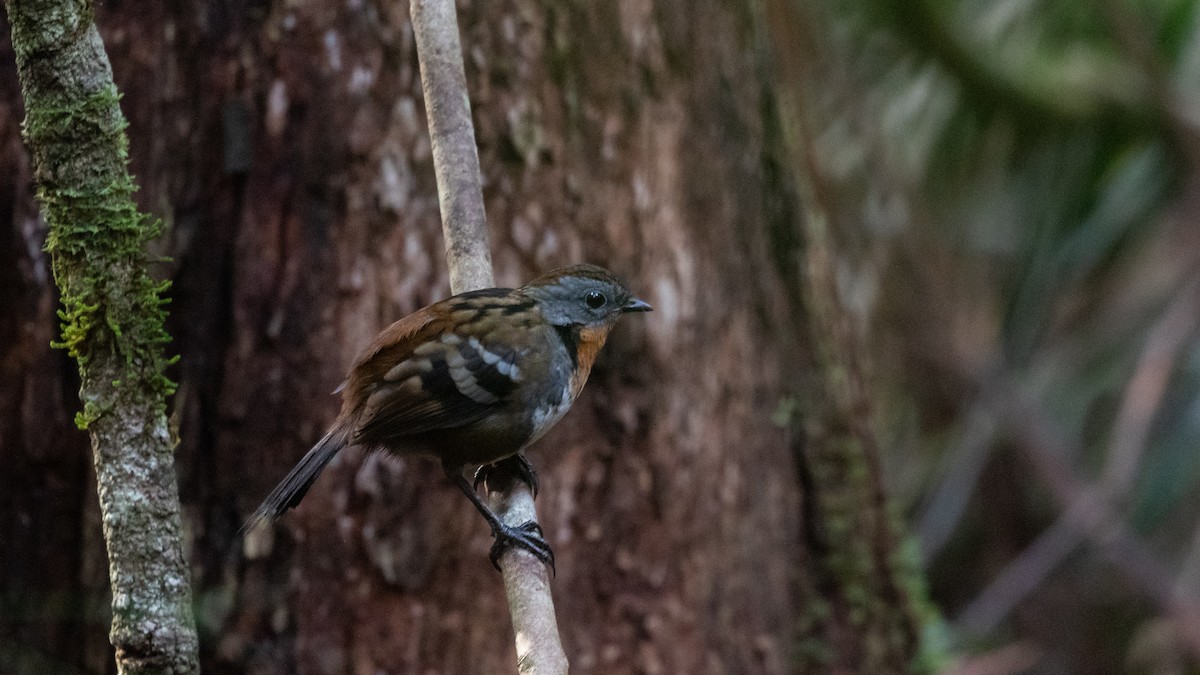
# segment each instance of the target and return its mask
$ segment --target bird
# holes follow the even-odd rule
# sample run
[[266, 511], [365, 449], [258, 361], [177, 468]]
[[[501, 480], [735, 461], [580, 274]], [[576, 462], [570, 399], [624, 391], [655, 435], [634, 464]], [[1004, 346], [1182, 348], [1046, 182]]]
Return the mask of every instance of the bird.
[[[343, 383], [334, 391], [342, 396], [341, 410], [326, 435], [307, 452], [257, 508], [242, 530], [247, 531], [296, 507], [324, 468], [344, 448], [354, 446], [401, 455], [426, 455], [440, 460], [446, 477], [458, 487], [487, 521], [495, 540], [488, 556], [497, 568], [500, 555], [510, 546], [524, 548], [553, 569], [553, 553], [535, 521], [508, 526], [480, 498], [477, 486], [502, 465], [527, 483], [536, 496], [538, 486], [536, 472], [522, 451], [549, 431], [564, 416], [583, 389], [598, 354], [621, 315], [652, 310], [604, 267], [581, 263], [548, 272], [519, 288], [491, 288], [465, 292], [426, 306], [388, 326], [358, 355]], [[467, 465], [481, 466], [470, 484], [463, 473]]]

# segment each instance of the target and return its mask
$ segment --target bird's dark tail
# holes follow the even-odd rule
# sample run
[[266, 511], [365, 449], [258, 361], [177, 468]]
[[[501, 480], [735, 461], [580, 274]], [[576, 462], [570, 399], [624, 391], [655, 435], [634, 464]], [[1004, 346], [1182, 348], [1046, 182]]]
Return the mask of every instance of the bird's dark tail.
[[243, 532], [251, 530], [261, 522], [279, 517], [289, 509], [298, 505], [305, 494], [322, 470], [342, 448], [348, 444], [348, 432], [339, 424], [321, 439], [291, 470], [266, 498], [242, 528]]

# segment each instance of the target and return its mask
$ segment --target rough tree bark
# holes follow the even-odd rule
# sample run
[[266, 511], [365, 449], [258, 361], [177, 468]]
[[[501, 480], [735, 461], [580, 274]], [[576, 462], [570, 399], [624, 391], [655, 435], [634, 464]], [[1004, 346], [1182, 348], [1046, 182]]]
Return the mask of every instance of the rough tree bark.
[[[619, 326], [574, 411], [529, 453], [541, 471], [540, 517], [559, 564], [553, 590], [573, 672], [790, 672], [798, 643], [841, 664], [864, 645], [852, 630], [826, 643], [821, 608], [838, 607], [838, 576], [814, 576], [796, 460], [800, 432], [771, 422], [781, 403], [814, 379], [795, 276], [784, 263], [800, 256], [793, 180], [770, 145], [779, 127], [757, 4], [725, 1], [507, 2], [463, 4], [459, 16], [499, 284], [512, 286], [560, 263], [589, 261], [613, 268], [657, 309], [648, 322]], [[389, 322], [448, 294], [431, 157], [406, 3], [156, 3], [138, 0], [103, 5], [106, 38], [133, 128], [131, 159], [144, 184], [141, 199], [167, 218], [178, 351], [181, 487], [193, 550], [202, 661], [209, 673], [512, 672], [514, 649], [503, 594], [486, 559], [490, 535], [431, 463], [347, 455], [337, 460], [275, 534], [241, 545], [235, 533], [245, 516], [332, 419], [338, 401], [328, 394], [362, 345]], [[91, 574], [95, 544], [66, 534], [44, 539], [36, 533], [94, 516], [85, 501], [54, 509], [47, 500], [73, 494], [84, 472], [61, 447], [31, 451], [40, 416], [64, 425], [55, 395], [65, 373], [47, 368], [31, 337], [0, 344], [8, 379], [0, 382], [2, 450], [13, 448], [22, 476], [54, 476], [0, 491], [9, 506], [0, 523], [21, 549], [0, 551], [15, 571], [0, 579], [13, 606], [60, 592], [88, 602], [102, 586]], [[99, 671], [95, 626], [25, 615], [0, 622], [0, 637]], [[44, 294], [19, 193], [6, 228], [19, 246], [0, 252], [21, 271], [19, 297], [0, 287], [0, 300], [33, 327], [47, 323]], [[0, 132], [13, 133], [12, 110], [0, 108]]]
[[144, 244], [158, 233], [157, 222], [139, 213], [132, 197], [135, 187], [127, 169], [127, 142], [115, 84], [89, 2], [7, 0], [14, 50], [26, 111], [24, 127], [48, 229], [46, 246], [64, 307], [61, 344], [79, 364], [83, 409], [75, 418], [79, 427], [90, 431], [113, 598], [111, 639], [120, 673], [198, 673], [198, 655], [187, 564], [184, 559], [173, 449], [166, 418], [166, 398], [174, 389], [165, 375], [163, 286], [149, 277]]

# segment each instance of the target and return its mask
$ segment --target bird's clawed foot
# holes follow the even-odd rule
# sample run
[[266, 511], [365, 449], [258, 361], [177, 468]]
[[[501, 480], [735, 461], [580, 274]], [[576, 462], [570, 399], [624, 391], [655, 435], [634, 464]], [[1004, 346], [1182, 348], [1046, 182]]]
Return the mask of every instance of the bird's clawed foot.
[[486, 464], [479, 467], [473, 476], [473, 488], [477, 491], [480, 484], [486, 483], [493, 472], [499, 470], [510, 471], [528, 485], [534, 497], [536, 498], [539, 486], [537, 472], [533, 466], [523, 454], [518, 453], [512, 456], [491, 464]]
[[511, 546], [517, 546], [531, 553], [540, 561], [550, 567], [552, 574], [556, 571], [553, 551], [545, 540], [540, 526], [534, 521], [528, 521], [518, 526], [510, 526], [501, 524], [499, 528], [493, 528], [493, 535], [495, 540], [491, 548], [489, 557], [495, 569], [500, 570], [499, 559], [505, 550]]
[[501, 470], [526, 482], [533, 494], [537, 494], [537, 476], [532, 466], [522, 455], [518, 454], [493, 464], [483, 466], [476, 472], [472, 486], [462, 474], [462, 465], [444, 464], [443, 468], [447, 476], [465, 495], [490, 525], [494, 539], [489, 556], [493, 566], [500, 570], [499, 559], [507, 548], [515, 546], [530, 552], [540, 561], [550, 567], [552, 574], [555, 573], [554, 555], [539, 525], [533, 519], [517, 526], [508, 525], [482, 500], [477, 491], [478, 485], [489, 480], [492, 473]]

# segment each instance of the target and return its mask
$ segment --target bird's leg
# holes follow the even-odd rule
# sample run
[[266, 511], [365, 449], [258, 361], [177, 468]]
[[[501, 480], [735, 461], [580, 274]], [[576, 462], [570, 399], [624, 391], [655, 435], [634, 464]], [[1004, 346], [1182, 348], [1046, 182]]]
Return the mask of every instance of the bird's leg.
[[462, 474], [461, 466], [443, 465], [444, 470], [447, 476], [466, 496], [486, 520], [491, 528], [495, 540], [489, 555], [492, 564], [499, 570], [498, 559], [505, 549], [510, 546], [517, 546], [530, 552], [539, 560], [550, 567], [552, 572], [555, 570], [554, 555], [549, 545], [545, 540], [540, 526], [534, 521], [529, 521], [517, 526], [511, 526], [504, 523], [495, 512], [486, 505]]
[[537, 471], [525, 456], [521, 452], [496, 462], [480, 466], [475, 473], [473, 479], [473, 486], [476, 491], [481, 483], [486, 483], [493, 472], [499, 470], [508, 470], [528, 485], [534, 497], [538, 495], [539, 485]]

